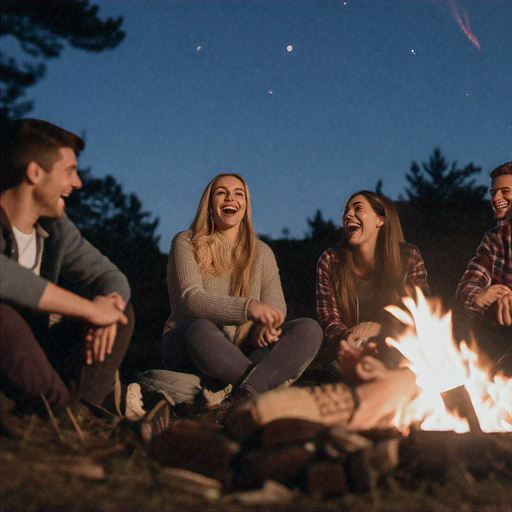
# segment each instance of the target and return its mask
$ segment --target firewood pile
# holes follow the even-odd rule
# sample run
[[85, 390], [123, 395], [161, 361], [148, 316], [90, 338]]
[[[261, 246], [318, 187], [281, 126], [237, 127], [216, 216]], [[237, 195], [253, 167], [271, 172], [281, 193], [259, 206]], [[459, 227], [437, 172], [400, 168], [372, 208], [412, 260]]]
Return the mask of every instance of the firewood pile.
[[342, 424], [327, 425], [299, 418], [281, 418], [269, 422], [245, 437], [234, 438], [228, 428], [206, 420], [178, 419], [169, 429], [153, 439], [148, 449], [150, 454], [159, 464], [161, 468], [157, 478], [160, 483], [180, 490], [215, 499], [230, 493], [260, 489], [272, 482], [324, 499], [374, 489], [393, 471], [407, 471], [410, 477], [419, 479], [435, 474], [439, 482], [454, 465], [463, 471], [469, 481], [487, 478], [491, 472], [510, 475], [511, 434], [471, 432], [464, 434], [437, 431], [429, 432], [412, 428], [407, 436], [394, 429], [380, 429], [356, 433], [347, 431]]

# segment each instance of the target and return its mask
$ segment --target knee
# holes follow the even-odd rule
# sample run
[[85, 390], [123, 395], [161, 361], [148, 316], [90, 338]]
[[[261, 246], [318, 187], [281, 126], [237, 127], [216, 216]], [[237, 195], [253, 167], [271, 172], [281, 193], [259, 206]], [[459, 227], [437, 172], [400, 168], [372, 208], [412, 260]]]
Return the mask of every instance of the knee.
[[301, 339], [301, 343], [304, 343], [316, 352], [319, 348], [322, 342], [323, 337], [323, 333], [321, 328], [317, 321], [309, 318], [301, 318], [291, 321], [295, 324], [294, 327], [300, 335]]
[[219, 331], [219, 327], [215, 324], [209, 320], [203, 319], [197, 319], [190, 324], [186, 331], [185, 337], [187, 345], [191, 345], [194, 346], [202, 343], [210, 338], [212, 333]]

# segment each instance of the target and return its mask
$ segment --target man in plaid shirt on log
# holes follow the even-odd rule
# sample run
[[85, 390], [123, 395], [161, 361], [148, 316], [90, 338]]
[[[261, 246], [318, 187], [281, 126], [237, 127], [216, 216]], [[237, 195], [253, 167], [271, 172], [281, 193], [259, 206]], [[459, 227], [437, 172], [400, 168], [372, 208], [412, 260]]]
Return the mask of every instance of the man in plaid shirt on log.
[[511, 216], [512, 188], [512, 162], [508, 162], [489, 172], [492, 182], [490, 192], [492, 205], [498, 225], [486, 233], [458, 286], [456, 296], [470, 317], [475, 320], [474, 325], [479, 342], [493, 345], [491, 352], [499, 352], [492, 355], [500, 359], [499, 363], [510, 359], [512, 312], [512, 257], [510, 220]]

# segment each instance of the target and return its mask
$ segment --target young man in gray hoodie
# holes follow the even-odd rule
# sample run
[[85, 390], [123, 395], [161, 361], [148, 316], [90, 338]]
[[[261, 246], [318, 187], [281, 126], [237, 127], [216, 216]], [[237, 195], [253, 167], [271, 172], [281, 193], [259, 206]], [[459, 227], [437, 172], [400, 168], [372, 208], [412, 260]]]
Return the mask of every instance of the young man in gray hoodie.
[[[82, 186], [77, 170], [77, 156], [84, 147], [84, 141], [76, 135], [45, 121], [33, 119], [22, 119], [7, 123], [2, 132], [1, 246], [0, 307], [2, 390], [2, 425], [6, 410], [10, 413], [11, 406], [37, 408], [46, 401], [55, 412], [82, 402], [102, 407], [109, 401], [116, 372], [126, 352], [133, 328], [133, 310], [129, 304], [130, 288], [127, 279], [114, 264], [84, 239], [65, 213], [66, 196]], [[74, 292], [60, 285], [65, 282], [71, 283]]]

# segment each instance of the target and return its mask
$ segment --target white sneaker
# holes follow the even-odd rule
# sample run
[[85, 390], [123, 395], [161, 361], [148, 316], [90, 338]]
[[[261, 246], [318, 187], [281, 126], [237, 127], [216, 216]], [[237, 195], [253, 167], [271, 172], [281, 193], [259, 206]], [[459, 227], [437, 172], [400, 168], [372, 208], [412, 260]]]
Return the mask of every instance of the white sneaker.
[[129, 421], [135, 422], [141, 419], [146, 413], [144, 406], [142, 394], [141, 390], [141, 386], [137, 383], [132, 383], [127, 386], [126, 397], [125, 418]]
[[215, 392], [203, 387], [202, 392], [203, 396], [206, 403], [206, 408], [209, 409], [214, 407], [220, 404], [228, 394], [230, 394], [233, 388], [232, 384], [228, 384], [225, 388]]

